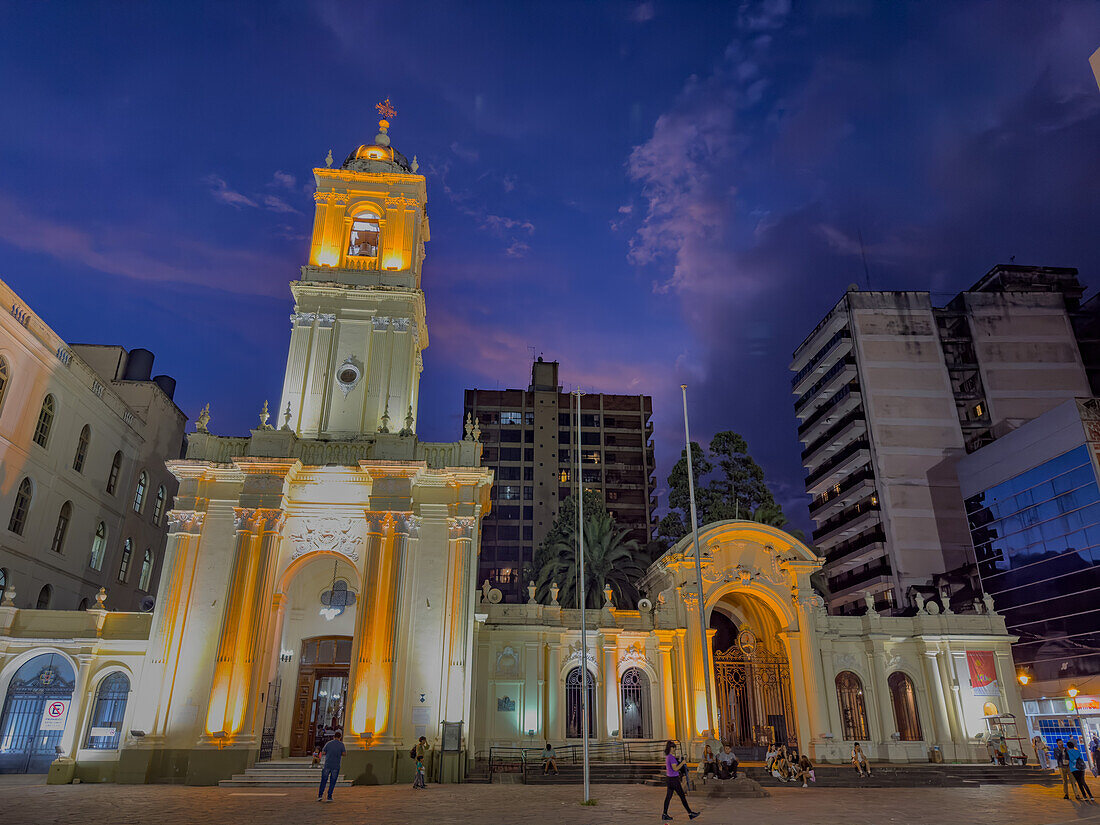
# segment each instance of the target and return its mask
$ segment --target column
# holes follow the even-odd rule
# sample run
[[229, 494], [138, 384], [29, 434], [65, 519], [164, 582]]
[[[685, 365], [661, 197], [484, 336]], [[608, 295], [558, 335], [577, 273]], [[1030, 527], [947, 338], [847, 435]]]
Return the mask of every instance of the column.
[[230, 694], [240, 633], [243, 607], [250, 584], [250, 567], [254, 562], [253, 545], [256, 538], [252, 531], [254, 510], [235, 507], [236, 546], [215, 662], [214, 673], [203, 741], [217, 733], [233, 735], [232, 716], [233, 704]]
[[677, 739], [676, 718], [675, 687], [673, 681], [672, 653], [673, 645], [672, 636], [666, 632], [661, 632], [658, 636], [659, 668], [660, 681], [659, 688], [659, 697], [663, 730], [662, 737], [668, 739]]
[[565, 739], [564, 717], [565, 710], [562, 704], [561, 661], [561, 652], [564, 641], [559, 633], [557, 639], [551, 639], [547, 646], [548, 650], [547, 695], [547, 713], [546, 734], [548, 738], [559, 742]]
[[75, 757], [76, 752], [80, 745], [82, 719], [87, 718], [89, 703], [94, 701], [94, 696], [89, 695], [89, 674], [95, 658], [95, 654], [81, 653], [75, 656], [78, 664], [73, 693], [68, 716], [66, 720], [66, 727], [61, 741], [66, 753], [70, 757]]
[[606, 628], [601, 630], [600, 642], [603, 654], [602, 659], [604, 706], [603, 715], [603, 738], [611, 739], [617, 731], [621, 738], [620, 707], [618, 686], [617, 657], [619, 630]]
[[[947, 747], [954, 744], [948, 712], [948, 704], [935, 650], [929, 650], [926, 644], [923, 656], [924, 673], [928, 689], [927, 693], [933, 714], [934, 724], [932, 742], [944, 749], [944, 757], [948, 759]], [[954, 757], [954, 749], [952, 745], [950, 756]]]
[[692, 740], [702, 739], [702, 731], [709, 727], [707, 716], [706, 688], [705, 679], [709, 669], [705, 661], [706, 651], [702, 649], [699, 627], [700, 604], [697, 594], [680, 587], [679, 594], [684, 607], [686, 639], [681, 639], [681, 652], [688, 707], [687, 719]]
[[[779, 631], [778, 635], [785, 647], [787, 656], [790, 663], [792, 699], [797, 720], [789, 720], [788, 723], [796, 721], [796, 734], [800, 750], [805, 750], [807, 745], [814, 737], [809, 706], [813, 700], [811, 697], [812, 691], [808, 689], [802, 654], [801, 633], [797, 631]], [[788, 736], [792, 733], [788, 729]]]
[[286, 517], [281, 509], [257, 510], [257, 530], [260, 534], [259, 553], [251, 611], [251, 632], [242, 639], [241, 651], [244, 659], [239, 673], [243, 681], [241, 693], [245, 700], [240, 730], [256, 737], [257, 745], [262, 734], [262, 710], [260, 697], [265, 694], [272, 671], [272, 647], [278, 647], [279, 636], [275, 632], [279, 623], [274, 606], [275, 589], [281, 542], [281, 532]]
[[874, 651], [867, 653], [867, 661], [874, 701], [876, 706], [875, 717], [877, 719], [880, 733], [878, 741], [882, 746], [886, 746], [892, 741], [890, 735], [894, 730], [894, 726], [890, 704], [889, 693], [886, 683], [885, 664], [885, 653], [881, 641], [872, 641]]
[[377, 593], [379, 582], [382, 544], [387, 513], [366, 511], [366, 537], [362, 565], [361, 596], [356, 603], [356, 620], [353, 638], [353, 653], [349, 676], [349, 703], [351, 710], [346, 738], [361, 746], [368, 744], [376, 729], [376, 707], [370, 694], [376, 678], [375, 629], [378, 619]]

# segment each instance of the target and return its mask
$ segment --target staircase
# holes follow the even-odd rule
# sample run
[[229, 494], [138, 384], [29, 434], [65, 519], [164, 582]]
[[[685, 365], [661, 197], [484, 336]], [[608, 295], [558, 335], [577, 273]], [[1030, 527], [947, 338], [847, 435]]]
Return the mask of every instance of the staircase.
[[[642, 784], [663, 767], [663, 763], [643, 762], [624, 763], [602, 762], [591, 762], [590, 767], [590, 783], [595, 784]], [[558, 764], [559, 774], [543, 775], [541, 761], [527, 764], [526, 785], [546, 785], [579, 784], [583, 783], [583, 764]]]
[[[254, 763], [244, 774], [234, 775], [231, 779], [219, 781], [219, 787], [318, 787], [322, 773], [320, 767], [311, 768], [311, 757], [301, 757]], [[337, 787], [346, 787], [353, 784], [341, 774], [337, 781]]]
[[[871, 777], [863, 777], [850, 765], [815, 765], [816, 783], [811, 783], [811, 787], [862, 788], [918, 787], [973, 787], [986, 784], [1013, 785], [1033, 784], [1051, 786], [1057, 781], [1053, 774], [1036, 766], [997, 766], [989, 764], [901, 764], [871, 763]], [[751, 765], [741, 767], [741, 772], [767, 787], [794, 786], [793, 782], [784, 783], [776, 779], [761, 766]]]

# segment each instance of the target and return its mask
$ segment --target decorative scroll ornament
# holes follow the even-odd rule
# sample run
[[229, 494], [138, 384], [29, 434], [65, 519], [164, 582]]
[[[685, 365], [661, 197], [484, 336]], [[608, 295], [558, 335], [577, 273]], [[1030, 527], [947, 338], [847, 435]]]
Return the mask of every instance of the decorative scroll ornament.
[[325, 551], [340, 553], [355, 562], [359, 561], [358, 547], [362, 544], [363, 538], [352, 531], [356, 523], [351, 519], [332, 517], [302, 518], [290, 534], [291, 541], [296, 545], [291, 558], [295, 559], [310, 552]]
[[635, 642], [634, 644], [620, 651], [619, 658], [620, 669], [631, 667], [641, 667], [647, 664], [648, 660], [643, 645], [639, 642]]
[[[579, 641], [573, 643], [569, 648], [569, 654], [566, 659], [566, 663], [579, 663], [581, 658], [581, 646]], [[585, 658], [587, 662], [594, 666], [598, 665], [595, 652], [592, 645], [588, 645]]]
[[517, 653], [513, 647], [509, 646], [505, 646], [496, 657], [495, 672], [496, 676], [517, 676], [519, 673], [519, 658]]

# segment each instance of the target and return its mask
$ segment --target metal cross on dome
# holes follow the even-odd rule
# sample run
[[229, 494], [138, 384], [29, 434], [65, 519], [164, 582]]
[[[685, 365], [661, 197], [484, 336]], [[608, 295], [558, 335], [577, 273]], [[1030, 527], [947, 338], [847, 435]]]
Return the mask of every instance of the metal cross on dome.
[[396, 116], [397, 112], [395, 108], [392, 105], [389, 98], [387, 98], [382, 102], [378, 103], [375, 108], [382, 119], [389, 120]]

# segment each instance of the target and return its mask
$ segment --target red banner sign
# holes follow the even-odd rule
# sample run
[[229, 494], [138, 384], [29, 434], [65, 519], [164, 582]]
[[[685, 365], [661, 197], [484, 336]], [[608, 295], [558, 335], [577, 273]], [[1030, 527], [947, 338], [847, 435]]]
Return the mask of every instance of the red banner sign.
[[967, 651], [967, 660], [972, 691], [975, 696], [997, 696], [1000, 692], [996, 672], [994, 653], [990, 651]]

